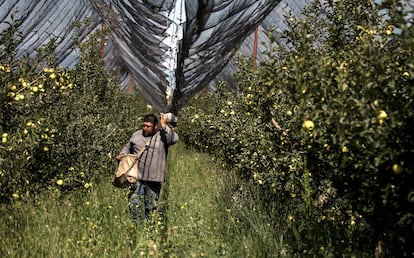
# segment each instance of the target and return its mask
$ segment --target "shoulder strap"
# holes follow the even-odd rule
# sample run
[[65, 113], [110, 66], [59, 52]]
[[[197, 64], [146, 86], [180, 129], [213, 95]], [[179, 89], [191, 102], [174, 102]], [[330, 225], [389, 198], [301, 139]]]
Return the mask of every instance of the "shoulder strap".
[[137, 161], [139, 158], [147, 147], [149, 146], [151, 139], [149, 139], [146, 143], [144, 147], [142, 147], [140, 151], [136, 154], [135, 154]]

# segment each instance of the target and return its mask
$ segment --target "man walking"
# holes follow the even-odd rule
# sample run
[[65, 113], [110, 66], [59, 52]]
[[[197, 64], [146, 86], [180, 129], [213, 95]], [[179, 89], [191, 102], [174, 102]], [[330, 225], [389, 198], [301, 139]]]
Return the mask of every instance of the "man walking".
[[161, 183], [165, 181], [166, 173], [166, 165], [169, 145], [170, 146], [179, 141], [179, 135], [171, 129], [167, 124], [167, 115], [161, 114], [159, 126], [157, 117], [152, 114], [144, 116], [142, 129], [133, 133], [128, 143], [124, 145], [120, 152], [116, 157], [119, 162], [125, 154], [135, 154], [140, 152], [142, 148], [145, 148], [139, 158], [138, 168], [140, 172], [138, 180], [135, 186], [131, 189], [130, 202], [129, 203], [132, 219], [137, 220], [142, 220], [143, 213], [148, 222], [151, 218], [151, 214], [157, 207], [159, 197], [161, 189]]

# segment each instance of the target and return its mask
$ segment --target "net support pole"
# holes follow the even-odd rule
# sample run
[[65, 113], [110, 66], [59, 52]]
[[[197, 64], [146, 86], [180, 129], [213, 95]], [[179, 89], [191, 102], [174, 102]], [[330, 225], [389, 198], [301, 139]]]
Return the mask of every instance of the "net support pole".
[[104, 58], [106, 41], [105, 34], [104, 26], [105, 26], [104, 22], [102, 22], [101, 27], [101, 33], [100, 50], [100, 55], [101, 61], [104, 65]]
[[258, 27], [256, 27], [255, 32], [254, 38], [253, 55], [253, 68], [256, 68], [257, 51], [258, 39]]
[[132, 81], [131, 75], [132, 74], [128, 73], [128, 93], [132, 92], [131, 91], [131, 87]]

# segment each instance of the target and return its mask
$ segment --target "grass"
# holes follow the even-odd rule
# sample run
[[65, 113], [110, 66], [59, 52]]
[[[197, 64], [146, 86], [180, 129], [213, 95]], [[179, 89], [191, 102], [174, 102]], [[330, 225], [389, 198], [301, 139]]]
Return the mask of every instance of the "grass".
[[163, 256], [174, 257], [204, 257], [232, 256], [232, 250], [237, 249], [228, 245], [228, 240], [231, 235], [232, 225], [228, 224], [230, 220], [229, 213], [218, 199], [226, 175], [215, 162], [205, 155], [187, 149], [180, 143], [170, 149], [169, 164], [169, 179], [163, 186], [163, 191], [158, 214], [151, 223], [136, 225], [130, 221], [128, 210], [128, 190], [114, 188], [110, 183], [111, 173], [103, 175], [101, 181], [82, 192], [65, 194], [56, 189], [50, 189], [33, 199], [17, 201], [12, 205], [0, 207], [0, 257], [119, 257], [146, 256], [159, 257]]
[[[102, 174], [101, 180], [83, 191], [64, 194], [56, 188], [47, 190], [38, 196], [17, 201], [11, 205], [0, 205], [0, 257], [300, 257], [304, 254], [293, 251], [301, 242], [301, 238], [307, 236], [315, 240], [316, 247], [309, 246], [304, 248], [318, 249], [321, 257], [335, 257], [334, 253], [341, 253], [330, 244], [329, 229], [321, 241], [307, 228], [302, 228], [304, 222], [312, 217], [305, 214], [294, 224], [285, 220], [298, 206], [287, 207], [274, 201], [271, 215], [261, 206], [263, 202], [260, 189], [241, 181], [232, 173], [221, 168], [220, 162], [214, 161], [207, 155], [189, 149], [181, 142], [169, 149], [168, 181], [164, 183], [159, 208], [152, 222], [136, 224], [131, 221], [128, 209], [128, 189], [116, 189], [111, 185], [112, 171]], [[297, 234], [296, 238], [287, 232], [288, 225]], [[363, 252], [354, 257], [367, 257]], [[356, 253], [349, 249], [346, 253]], [[325, 248], [321, 252], [319, 245]]]
[[[165, 188], [168, 196], [168, 253], [170, 257], [277, 257], [284, 256], [285, 249], [283, 245], [283, 238], [274, 238], [279, 233], [274, 231], [273, 224], [255, 200], [260, 197], [257, 191], [251, 192], [241, 189], [249, 189], [231, 172], [223, 170], [220, 166], [220, 162], [214, 161], [205, 155], [185, 149], [184, 145], [179, 145], [175, 152], [170, 154], [171, 161], [170, 168], [171, 174]], [[242, 195], [238, 200], [236, 194], [243, 191]]]

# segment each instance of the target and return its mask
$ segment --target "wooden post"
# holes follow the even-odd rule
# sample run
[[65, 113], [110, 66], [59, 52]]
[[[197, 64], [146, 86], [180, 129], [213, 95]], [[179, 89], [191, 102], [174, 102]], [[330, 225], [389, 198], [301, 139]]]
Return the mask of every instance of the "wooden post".
[[102, 22], [101, 27], [101, 33], [100, 50], [100, 55], [101, 61], [104, 65], [104, 61], [105, 45], [105, 39], [106, 41], [105, 37], [104, 26], [105, 26], [104, 22]]
[[256, 68], [257, 51], [258, 39], [258, 27], [256, 27], [254, 38], [253, 60], [253, 68]]
[[132, 92], [131, 91], [131, 83], [132, 85], [131, 79], [132, 81], [131, 75], [132, 74], [128, 73], [128, 93]]

